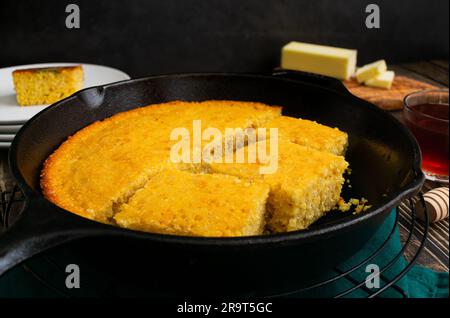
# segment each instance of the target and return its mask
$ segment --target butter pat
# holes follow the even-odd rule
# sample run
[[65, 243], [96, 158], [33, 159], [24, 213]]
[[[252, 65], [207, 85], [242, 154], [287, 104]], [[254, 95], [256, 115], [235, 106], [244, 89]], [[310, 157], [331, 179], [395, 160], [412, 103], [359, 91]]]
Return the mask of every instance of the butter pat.
[[358, 82], [358, 83], [362, 83], [383, 73], [387, 70], [387, 66], [385, 60], [380, 60], [366, 65], [360, 68], [356, 71], [356, 78]]
[[357, 51], [348, 49], [297, 42], [290, 42], [282, 48], [281, 59], [281, 67], [287, 69], [314, 73], [344, 80], [345, 79], [349, 79], [356, 69]]
[[395, 75], [394, 71], [385, 71], [379, 75], [364, 82], [367, 86], [389, 89], [391, 88]]

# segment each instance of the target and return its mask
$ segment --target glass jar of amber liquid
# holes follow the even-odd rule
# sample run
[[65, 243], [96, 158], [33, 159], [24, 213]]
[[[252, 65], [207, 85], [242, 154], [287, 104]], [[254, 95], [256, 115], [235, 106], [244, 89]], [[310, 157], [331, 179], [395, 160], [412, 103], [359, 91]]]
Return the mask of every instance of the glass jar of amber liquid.
[[404, 102], [404, 115], [408, 126], [418, 141], [422, 154], [422, 168], [428, 179], [441, 182], [448, 183], [449, 171], [449, 94], [448, 90], [428, 90], [413, 93], [405, 97]]

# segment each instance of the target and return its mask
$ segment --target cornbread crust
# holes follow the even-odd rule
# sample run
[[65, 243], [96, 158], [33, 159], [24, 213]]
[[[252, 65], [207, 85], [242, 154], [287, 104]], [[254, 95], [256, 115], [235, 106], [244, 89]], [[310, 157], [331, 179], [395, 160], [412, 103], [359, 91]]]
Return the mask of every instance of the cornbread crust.
[[284, 116], [280, 116], [267, 123], [268, 128], [278, 128], [279, 138], [283, 138], [297, 144], [311, 148], [316, 150], [328, 152], [337, 155], [344, 155], [347, 147], [348, 139], [348, 135], [337, 128], [333, 128], [325, 126], [313, 121]]
[[260, 182], [248, 182], [232, 176], [203, 174], [194, 174], [187, 172], [175, 170], [164, 170], [148, 180], [144, 187], [136, 192], [114, 217], [118, 225], [127, 228], [142, 231], [193, 236], [202, 236], [217, 237], [259, 235], [263, 233], [266, 202], [269, 190], [268, 186]]
[[76, 66], [54, 67], [43, 68], [25, 69], [16, 70], [12, 73], [14, 85], [16, 92], [16, 97], [19, 105], [23, 106], [43, 104], [50, 104], [58, 101], [74, 93], [82, 88], [83, 84], [83, 70], [81, 65]]
[[[260, 175], [259, 168], [265, 164], [257, 162], [253, 164], [245, 163], [211, 163], [211, 171], [250, 180], [259, 180], [271, 186], [268, 202], [267, 226], [270, 231], [277, 232], [283, 232], [304, 229], [333, 208], [340, 198], [340, 194], [344, 181], [343, 174], [348, 165], [343, 156], [337, 156], [330, 153], [317, 151], [285, 140], [279, 140], [279, 147], [278, 170], [273, 174]], [[246, 157], [251, 148], [247, 147], [244, 150]]]
[[[222, 129], [226, 127], [258, 127], [281, 113], [281, 108], [250, 102], [220, 101], [190, 102], [175, 101], [167, 103], [147, 106], [120, 113], [102, 121], [96, 122], [80, 130], [61, 145], [45, 162], [41, 176], [41, 187], [45, 196], [55, 204], [67, 210], [88, 218], [105, 223], [111, 223], [118, 206], [125, 202], [136, 191], [145, 185], [148, 179], [163, 169], [176, 166], [169, 159], [171, 143], [169, 139], [171, 130], [178, 127], [191, 127], [194, 119], [202, 119], [205, 128], [210, 126]], [[199, 170], [196, 166], [182, 165], [178, 169]]]

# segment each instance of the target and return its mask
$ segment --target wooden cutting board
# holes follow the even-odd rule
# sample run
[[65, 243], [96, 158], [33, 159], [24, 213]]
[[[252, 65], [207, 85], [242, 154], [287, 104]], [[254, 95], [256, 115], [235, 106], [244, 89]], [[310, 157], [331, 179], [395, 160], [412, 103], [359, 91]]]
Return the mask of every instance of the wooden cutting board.
[[405, 96], [415, 91], [427, 89], [434, 89], [439, 87], [403, 76], [396, 76], [390, 90], [378, 88], [368, 87], [367, 86], [358, 84], [356, 80], [344, 81], [344, 84], [351, 93], [360, 98], [368, 101], [378, 106], [383, 109], [391, 111], [396, 110], [401, 110], [403, 105], [403, 100]]

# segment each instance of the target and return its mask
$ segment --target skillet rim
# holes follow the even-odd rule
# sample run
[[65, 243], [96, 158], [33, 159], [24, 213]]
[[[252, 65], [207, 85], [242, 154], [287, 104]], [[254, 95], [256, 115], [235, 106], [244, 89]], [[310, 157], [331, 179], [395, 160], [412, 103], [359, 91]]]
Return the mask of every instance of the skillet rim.
[[[93, 226], [93, 230], [97, 229], [99, 233], [92, 234], [92, 236], [105, 234], [110, 235], [123, 235], [131, 238], [148, 239], [161, 243], [184, 244], [207, 246], [221, 246], [266, 245], [272, 243], [293, 243], [313, 239], [317, 239], [328, 234], [334, 234], [342, 230], [349, 230], [352, 226], [359, 225], [393, 208], [399, 201], [410, 196], [419, 190], [426, 178], [421, 169], [421, 153], [417, 141], [410, 131], [405, 127], [391, 114], [366, 101], [359, 98], [347, 91], [340, 81], [326, 77], [322, 77], [337, 82], [344, 88], [340, 91], [313, 83], [271, 75], [244, 73], [222, 72], [193, 72], [189, 73], [173, 73], [136, 78], [83, 89], [41, 111], [25, 123], [16, 135], [11, 145], [8, 156], [12, 176], [25, 195], [25, 204], [21, 214], [27, 209], [33, 209], [33, 201], [42, 200], [53, 210], [58, 213], [64, 212], [63, 216], [74, 216], [85, 224]], [[392, 122], [407, 138], [413, 148], [413, 176], [411, 181], [387, 197], [385, 202], [375, 208], [346, 220], [316, 229], [308, 229], [267, 235], [232, 237], [200, 237], [153, 233], [137, 231], [101, 223], [85, 218], [59, 207], [44, 197], [41, 192], [32, 189], [25, 180], [21, 173], [17, 163], [17, 149], [20, 144], [22, 136], [33, 122], [47, 113], [57, 109], [86, 91], [94, 89], [101, 90], [138, 82], [169, 78], [212, 77], [233, 77], [244, 78], [249, 80], [258, 79], [286, 82], [310, 86], [336, 94], [352, 101], [355, 106], [369, 108]], [[316, 77], [321, 77], [315, 74], [307, 74]]]

